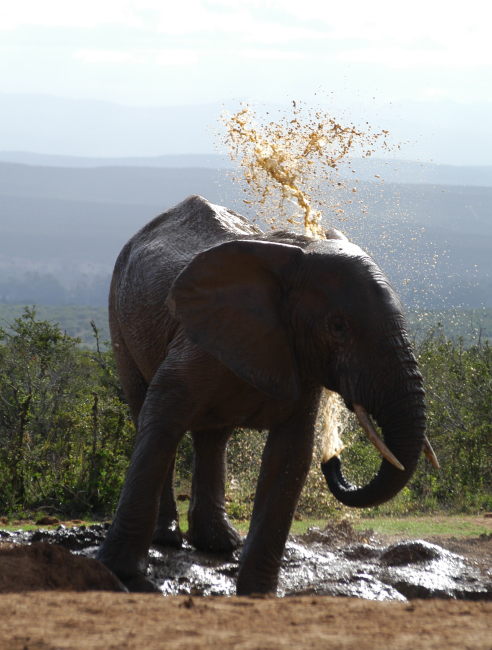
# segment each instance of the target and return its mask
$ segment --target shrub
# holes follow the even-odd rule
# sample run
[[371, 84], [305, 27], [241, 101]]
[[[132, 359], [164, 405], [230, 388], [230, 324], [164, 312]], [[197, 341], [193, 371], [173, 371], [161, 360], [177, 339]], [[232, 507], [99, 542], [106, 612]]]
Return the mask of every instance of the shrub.
[[0, 329], [0, 510], [8, 512], [29, 508], [53, 509], [59, 511], [106, 511], [113, 507], [122, 483], [133, 435], [126, 407], [111, 381], [111, 356], [106, 352], [107, 364], [100, 365], [104, 355], [99, 351], [99, 357], [79, 349], [78, 340], [63, 333], [58, 326], [46, 321], [37, 321], [34, 309], [26, 308], [22, 316], [14, 320], [9, 329]]

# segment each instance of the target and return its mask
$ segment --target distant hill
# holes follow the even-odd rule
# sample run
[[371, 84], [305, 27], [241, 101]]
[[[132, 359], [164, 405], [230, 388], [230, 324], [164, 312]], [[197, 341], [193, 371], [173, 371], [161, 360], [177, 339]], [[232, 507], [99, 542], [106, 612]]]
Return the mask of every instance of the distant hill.
[[186, 152], [209, 153], [214, 151], [214, 142], [218, 125], [218, 117], [222, 111], [220, 105], [214, 104], [151, 107], [123, 105], [104, 101], [59, 97], [40, 94], [20, 94], [0, 93], [0, 140], [2, 148], [12, 151], [32, 151], [95, 156], [126, 156], [130, 151], [134, 155], [159, 155], [163, 152], [172, 154]]
[[[341, 165], [340, 174], [345, 178], [353, 178], [354, 174], [361, 181], [374, 182], [376, 177], [383, 178], [386, 182], [420, 184], [475, 186], [492, 187], [492, 166], [464, 166], [442, 165], [402, 160], [371, 158], [352, 159], [349, 165]], [[227, 156], [216, 154], [183, 154], [137, 157], [89, 157], [31, 153], [33, 152], [0, 151], [0, 162], [6, 162], [37, 166], [77, 168], [126, 167], [141, 167], [187, 169], [233, 169], [234, 165]]]
[[[238, 100], [196, 105], [171, 105], [174, 96], [169, 95], [166, 106], [138, 106], [140, 98], [135, 96], [135, 105], [122, 105], [114, 102], [44, 95], [0, 92], [0, 147], [6, 151], [30, 151], [96, 157], [156, 156], [187, 153], [208, 154], [216, 152], [223, 127], [219, 116], [226, 111], [234, 112], [241, 106]], [[429, 101], [419, 100], [387, 103], [375, 101], [351, 102], [351, 107], [338, 103], [336, 96], [320, 93], [316, 108], [320, 108], [346, 123], [353, 122], [363, 130], [369, 125], [374, 130], [384, 129], [389, 131], [391, 141], [402, 146], [395, 150], [391, 157], [463, 165], [492, 164], [492, 130], [486, 126], [490, 123], [490, 102], [453, 102], [445, 99]], [[276, 119], [290, 114], [287, 97], [290, 91], [286, 89], [286, 102], [282, 104], [257, 104], [254, 108], [260, 119]]]
[[[0, 163], [0, 303], [105, 305], [111, 267], [121, 247], [134, 232], [154, 216], [191, 194], [201, 194], [213, 202], [224, 204], [252, 218], [252, 209], [244, 204], [242, 190], [231, 181], [230, 171], [224, 168], [151, 166], [62, 167], [14, 163]], [[424, 309], [461, 305], [469, 308], [492, 305], [492, 187], [474, 185], [382, 182], [373, 175], [372, 160], [363, 162], [367, 181], [358, 182], [355, 195], [349, 188], [336, 192], [330, 190], [328, 198], [332, 204], [347, 202], [342, 221], [327, 213], [325, 221], [342, 229], [356, 242], [371, 252], [388, 274], [409, 307]]]
[[232, 164], [228, 156], [215, 154], [174, 154], [139, 157], [93, 157], [47, 154], [19, 151], [0, 151], [0, 161], [38, 166], [63, 167], [74, 168], [111, 167], [157, 167], [186, 168], [205, 168], [212, 169], [231, 168]]

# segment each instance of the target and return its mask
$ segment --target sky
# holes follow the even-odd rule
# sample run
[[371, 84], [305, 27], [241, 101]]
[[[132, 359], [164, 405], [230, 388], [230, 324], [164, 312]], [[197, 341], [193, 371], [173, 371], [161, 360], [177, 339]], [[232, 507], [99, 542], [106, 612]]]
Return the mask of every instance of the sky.
[[[427, 114], [438, 124], [459, 120], [463, 127], [482, 118], [492, 107], [492, 40], [490, 36], [491, 4], [485, 0], [469, 0], [465, 2], [418, 0], [404, 3], [382, 0], [335, 3], [325, 0], [184, 0], [170, 3], [159, 0], [85, 0], [82, 4], [61, 0], [0, 0], [0, 89], [2, 93], [40, 94], [79, 99], [93, 99], [138, 106], [167, 106], [221, 103], [243, 100], [256, 104], [287, 103], [294, 99], [309, 104], [330, 105], [349, 112], [350, 119], [379, 113], [409, 123]], [[480, 128], [491, 130], [490, 122]]]

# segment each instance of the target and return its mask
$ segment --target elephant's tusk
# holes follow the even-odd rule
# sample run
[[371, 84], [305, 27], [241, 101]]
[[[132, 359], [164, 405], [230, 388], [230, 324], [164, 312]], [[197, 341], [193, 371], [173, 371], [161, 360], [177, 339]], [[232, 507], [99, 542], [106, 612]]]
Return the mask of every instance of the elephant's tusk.
[[438, 470], [440, 469], [440, 465], [436, 455], [427, 437], [424, 435], [423, 447], [423, 451], [425, 455], [432, 465]]
[[368, 414], [364, 408], [364, 407], [358, 404], [353, 404], [354, 411], [362, 428], [371, 442], [385, 459], [399, 469], [399, 470], [404, 471], [404, 467], [387, 447], [377, 434]]

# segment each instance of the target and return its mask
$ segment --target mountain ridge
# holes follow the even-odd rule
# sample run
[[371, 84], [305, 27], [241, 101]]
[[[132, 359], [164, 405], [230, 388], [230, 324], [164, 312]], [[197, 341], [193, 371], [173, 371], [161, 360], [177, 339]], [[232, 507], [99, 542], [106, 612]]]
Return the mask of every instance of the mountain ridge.
[[[339, 172], [343, 178], [356, 178], [367, 181], [374, 180], [380, 177], [389, 182], [424, 184], [451, 185], [492, 187], [492, 165], [451, 165], [385, 158], [372, 157], [349, 159], [348, 163], [340, 165]], [[165, 154], [154, 156], [117, 157], [73, 156], [17, 151], [0, 151], [0, 163], [7, 163], [38, 167], [75, 168], [83, 169], [124, 167], [145, 168], [205, 169], [224, 170], [235, 170], [238, 166], [225, 155], [219, 154]]]
[[[229, 170], [180, 168], [110, 167], [80, 169], [21, 165], [17, 163], [0, 163], [0, 302], [31, 302], [37, 295], [33, 285], [44, 287], [42, 295], [65, 304], [78, 300], [85, 304], [105, 304], [111, 267], [121, 247], [135, 231], [155, 216], [191, 194], [201, 194], [214, 203], [226, 205], [250, 218], [254, 217], [253, 208], [244, 204], [242, 189], [232, 181]], [[337, 192], [329, 190], [323, 198], [326, 205], [345, 202], [342, 220], [328, 210], [325, 223], [340, 228], [353, 240], [371, 253], [387, 273], [407, 303], [427, 308], [461, 304], [471, 307], [492, 306], [492, 225], [490, 217], [492, 191], [490, 187], [391, 183], [376, 180], [358, 182], [355, 196], [350, 186]]]

